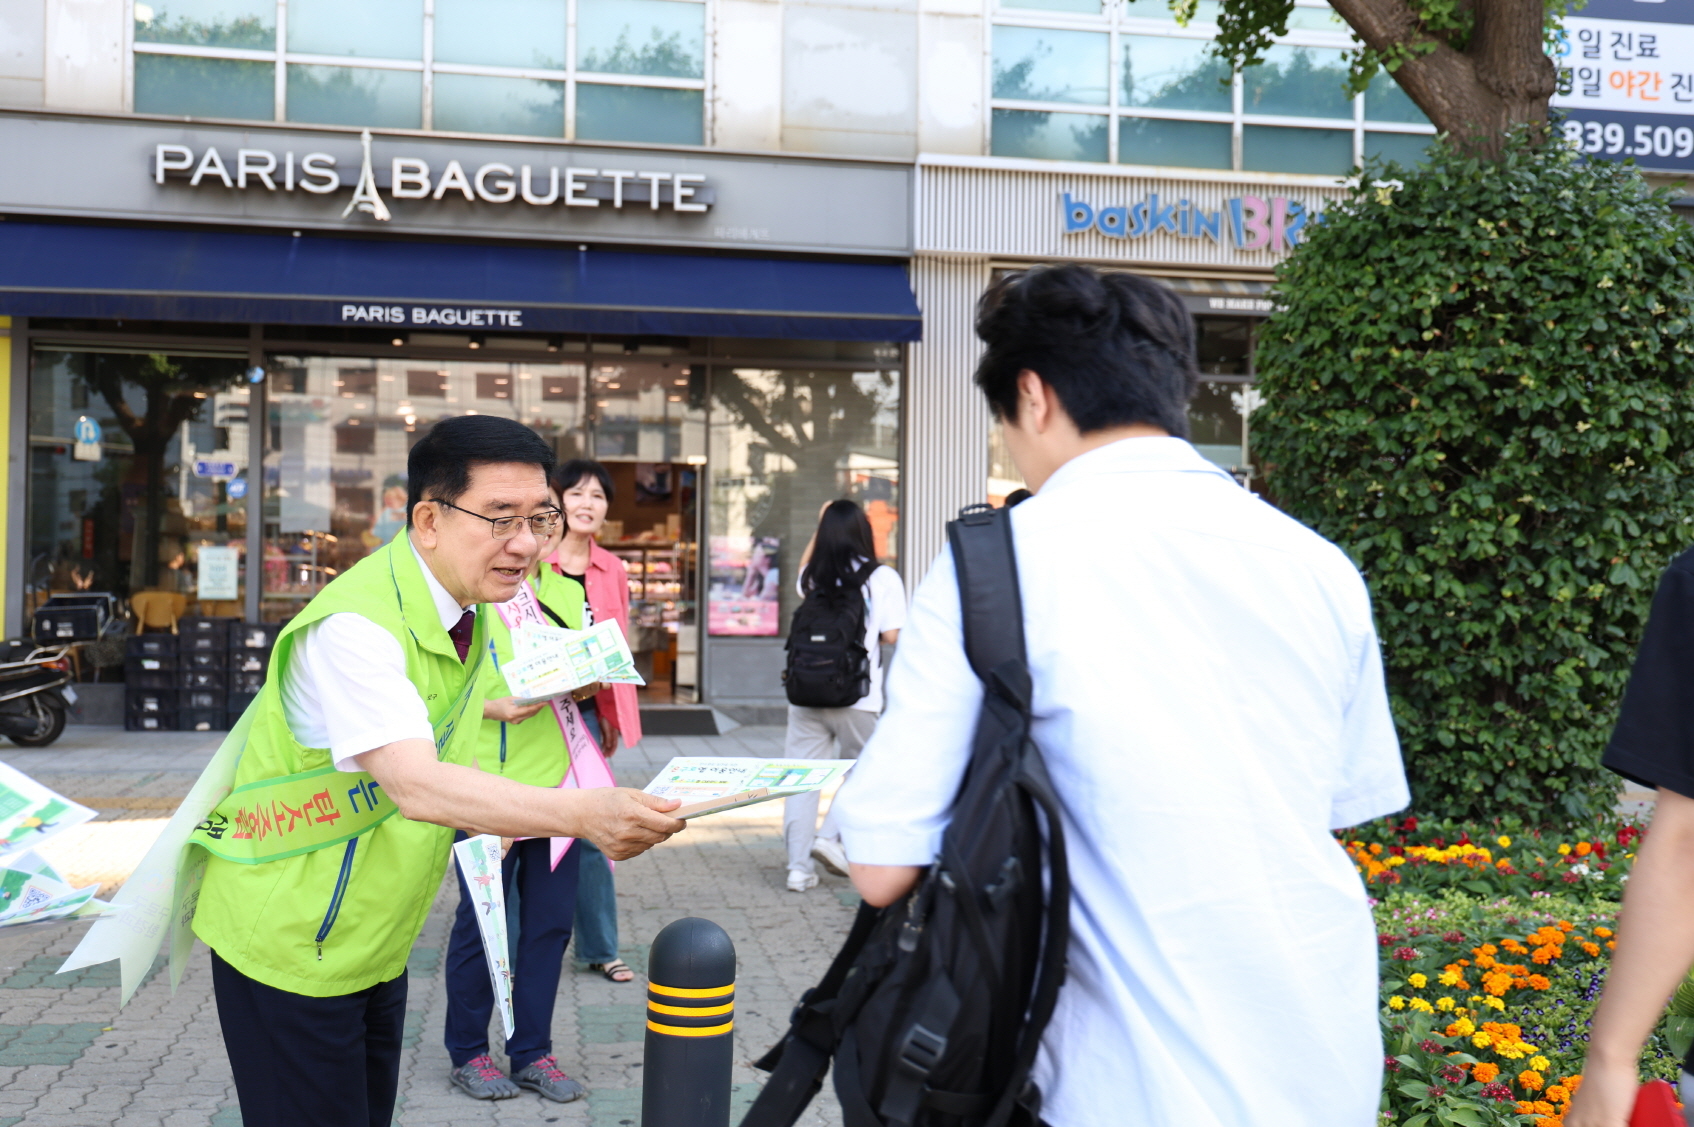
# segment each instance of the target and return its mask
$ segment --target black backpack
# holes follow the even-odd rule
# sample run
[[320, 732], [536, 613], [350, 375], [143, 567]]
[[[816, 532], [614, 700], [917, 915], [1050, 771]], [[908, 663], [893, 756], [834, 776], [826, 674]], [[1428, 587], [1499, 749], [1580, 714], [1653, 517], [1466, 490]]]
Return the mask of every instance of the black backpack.
[[910, 895], [883, 910], [861, 905], [847, 940], [819, 985], [804, 994], [783, 1040], [756, 1064], [773, 1074], [744, 1119], [741, 1127], [790, 1127], [818, 1090], [833, 1056], [835, 1087], [847, 1127], [1035, 1127], [1041, 1097], [1028, 1077], [1064, 977], [1069, 934], [1070, 886], [1059, 809], [1039, 750], [1029, 739], [1031, 682], [1025, 659], [1021, 607], [1008, 511], [971, 505], [948, 528], [962, 599], [965, 649], [986, 690], [971, 754], [937, 860]]
[[871, 689], [869, 655], [865, 645], [867, 606], [864, 586], [878, 565], [875, 560], [868, 562], [850, 582], [832, 590], [814, 589], [795, 611], [786, 645], [787, 662], [783, 678], [787, 698], [792, 705], [819, 708], [848, 708], [858, 703]]

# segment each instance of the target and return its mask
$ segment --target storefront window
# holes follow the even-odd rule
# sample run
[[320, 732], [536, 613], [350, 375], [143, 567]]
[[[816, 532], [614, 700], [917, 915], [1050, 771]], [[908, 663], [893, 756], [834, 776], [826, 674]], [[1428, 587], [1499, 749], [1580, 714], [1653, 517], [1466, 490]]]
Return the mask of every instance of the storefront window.
[[725, 366], [713, 369], [711, 402], [710, 631], [715, 636], [782, 636], [798, 599], [794, 584], [801, 557], [814, 531], [821, 506], [831, 500], [848, 496], [863, 505], [871, 524], [880, 562], [897, 565], [900, 500], [899, 441], [900, 380], [898, 371]]
[[[371, 0], [350, 6], [337, 0], [184, 0], [135, 4], [135, 107], [140, 112], [176, 115], [648, 143], [703, 144], [708, 26], [704, 0], [441, 0], [434, 4], [431, 60], [424, 61], [424, 0]], [[288, 31], [279, 44], [279, 9]]]
[[[29, 554], [25, 601], [26, 615], [53, 591], [110, 591], [126, 596], [150, 589], [182, 595], [178, 614], [198, 602], [203, 613], [238, 614], [240, 590], [199, 591], [199, 553], [208, 547], [239, 549], [244, 535], [248, 392], [240, 357], [44, 349], [32, 355], [29, 430]], [[91, 419], [102, 431], [98, 449], [78, 448], [78, 422]]]

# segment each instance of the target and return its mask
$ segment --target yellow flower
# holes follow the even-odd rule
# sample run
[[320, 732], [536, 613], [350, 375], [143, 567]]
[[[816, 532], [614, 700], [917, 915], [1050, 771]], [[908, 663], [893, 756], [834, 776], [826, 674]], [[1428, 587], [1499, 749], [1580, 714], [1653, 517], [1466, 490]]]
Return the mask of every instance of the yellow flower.
[[1568, 855], [1571, 851], [1571, 845], [1562, 843], [1557, 848], [1557, 852], [1561, 855]]
[[1409, 975], [1407, 980], [1410, 985], [1417, 989], [1422, 989], [1426, 987], [1428, 981], [1427, 976], [1420, 972]]
[[1444, 1035], [1449, 1036], [1468, 1036], [1476, 1031], [1476, 1026], [1467, 1018], [1462, 1017], [1447, 1026]]
[[1407, 1001], [1403, 996], [1396, 995], [1389, 998], [1387, 1003], [1390, 1008], [1397, 1011], [1402, 1010], [1406, 1007]]
[[1473, 1045], [1479, 1048], [1485, 1048], [1494, 1043], [1494, 1036], [1487, 1032], [1477, 1032], [1471, 1038]]
[[1442, 973], [1438, 976], [1438, 982], [1443, 986], [1450, 987], [1457, 986], [1461, 980], [1459, 974], [1453, 971], [1449, 970]]
[[1511, 839], [1507, 836], [1503, 835], [1497, 838], [1497, 844], [1503, 848], [1509, 848], [1512, 844]]
[[1495, 997], [1489, 997], [1484, 1001], [1487, 1005], [1496, 1010], [1503, 1011], [1506, 1005], [1501, 998]]
[[1435, 1004], [1438, 1009], [1442, 1011], [1452, 1011], [1455, 1007], [1455, 1001], [1450, 997], [1442, 997], [1437, 1000]]
[[1412, 1010], [1417, 1012], [1430, 1013], [1434, 1013], [1434, 1007], [1426, 1000], [1422, 998], [1414, 998], [1410, 1000], [1409, 1005]]
[[1543, 1056], [1536, 1056], [1530, 1060], [1530, 1068], [1541, 1073], [1546, 1073], [1550, 1068], [1550, 1061]]

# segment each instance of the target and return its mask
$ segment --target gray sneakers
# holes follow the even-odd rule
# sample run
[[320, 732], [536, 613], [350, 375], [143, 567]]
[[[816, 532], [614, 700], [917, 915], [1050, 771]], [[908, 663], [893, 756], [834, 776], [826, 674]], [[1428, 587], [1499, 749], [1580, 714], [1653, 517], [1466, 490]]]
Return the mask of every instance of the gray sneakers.
[[514, 1073], [512, 1080], [520, 1087], [534, 1091], [546, 1098], [561, 1103], [571, 1102], [584, 1097], [587, 1093], [583, 1085], [567, 1076], [558, 1066], [554, 1056], [550, 1055], [538, 1059]]
[[483, 1054], [452, 1070], [449, 1075], [451, 1083], [473, 1098], [481, 1100], [497, 1100], [521, 1096], [521, 1088], [503, 1073], [488, 1054]]

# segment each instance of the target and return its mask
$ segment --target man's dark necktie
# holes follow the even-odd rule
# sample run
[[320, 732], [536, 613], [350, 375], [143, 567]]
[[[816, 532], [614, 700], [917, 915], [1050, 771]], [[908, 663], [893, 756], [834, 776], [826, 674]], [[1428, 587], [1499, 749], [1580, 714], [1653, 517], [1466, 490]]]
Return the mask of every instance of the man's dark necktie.
[[463, 663], [467, 658], [474, 632], [475, 618], [474, 608], [465, 610], [457, 624], [449, 630], [449, 635], [455, 645], [459, 658]]

